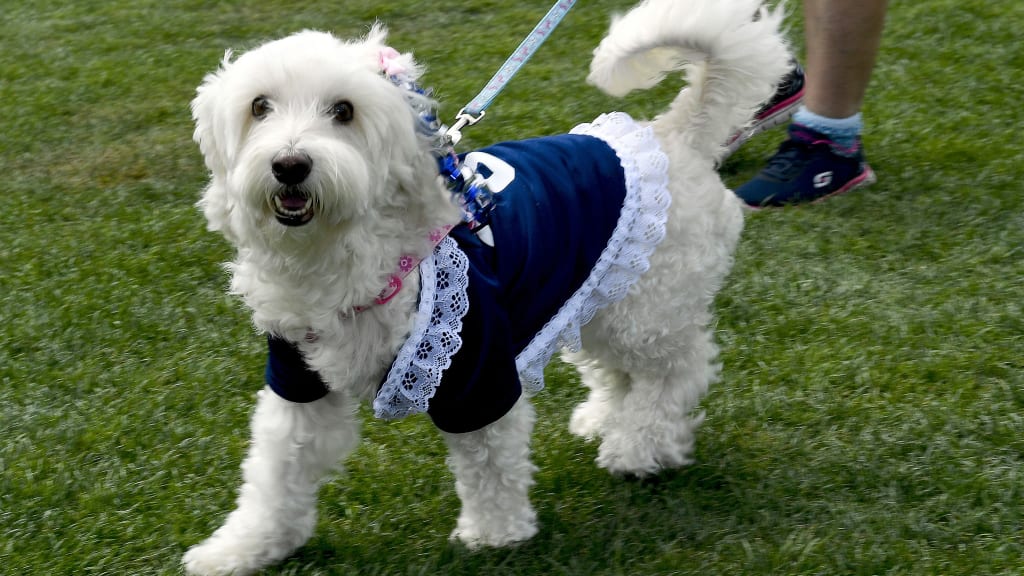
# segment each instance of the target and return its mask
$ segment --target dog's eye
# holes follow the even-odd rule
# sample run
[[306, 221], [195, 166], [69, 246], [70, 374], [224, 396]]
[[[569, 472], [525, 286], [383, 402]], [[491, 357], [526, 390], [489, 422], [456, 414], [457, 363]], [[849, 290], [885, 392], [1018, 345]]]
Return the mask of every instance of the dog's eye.
[[354, 116], [354, 107], [349, 101], [339, 101], [332, 106], [330, 112], [333, 118], [340, 123], [346, 123], [351, 121]]
[[266, 117], [272, 109], [272, 106], [268, 98], [264, 96], [258, 96], [252, 101], [251, 112], [253, 117], [260, 120]]

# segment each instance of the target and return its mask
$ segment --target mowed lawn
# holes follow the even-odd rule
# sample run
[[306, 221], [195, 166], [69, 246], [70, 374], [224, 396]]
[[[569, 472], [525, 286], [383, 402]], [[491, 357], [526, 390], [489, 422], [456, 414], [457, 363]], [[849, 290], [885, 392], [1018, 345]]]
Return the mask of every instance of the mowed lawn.
[[[535, 540], [511, 549], [473, 553], [446, 541], [459, 508], [439, 437], [425, 418], [365, 425], [366, 440], [344, 474], [323, 487], [318, 531], [308, 545], [269, 574], [333, 575], [1024, 574], [1024, 317], [1021, 307], [1024, 266], [1024, 52], [1019, 45], [1024, 5], [1017, 0], [923, 0], [892, 3], [879, 62], [865, 109], [867, 154], [880, 179], [874, 187], [818, 205], [751, 214], [717, 313], [724, 376], [702, 405], [707, 414], [692, 466], [642, 482], [611, 477], [593, 464], [597, 448], [567, 434], [568, 414], [583, 395], [574, 372], [556, 362], [536, 403], [541, 416], [533, 445], [540, 470], [532, 495], [542, 526]], [[194, 207], [206, 175], [191, 133], [188, 105], [196, 86], [229, 47], [239, 49], [307, 27], [358, 36], [377, 18], [391, 26], [394, 47], [418, 52], [448, 118], [474, 95], [550, 5], [545, 1], [202, 2], [195, 0], [8, 0], [0, 11], [0, 523], [0, 575], [176, 575], [181, 554], [216, 528], [233, 505], [254, 397], [262, 382], [263, 344], [239, 302], [225, 294], [230, 251]], [[630, 6], [626, 0], [584, 0], [496, 102], [484, 123], [467, 131], [464, 150], [495, 141], [559, 132], [613, 108], [648, 117], [662, 109], [679, 83], [617, 101], [584, 84], [590, 54], [613, 12]], [[736, 186], [755, 173], [783, 136], [779, 129], [752, 141], [722, 168], [726, 182]], [[802, 51], [800, 2], [790, 2], [789, 35]]]

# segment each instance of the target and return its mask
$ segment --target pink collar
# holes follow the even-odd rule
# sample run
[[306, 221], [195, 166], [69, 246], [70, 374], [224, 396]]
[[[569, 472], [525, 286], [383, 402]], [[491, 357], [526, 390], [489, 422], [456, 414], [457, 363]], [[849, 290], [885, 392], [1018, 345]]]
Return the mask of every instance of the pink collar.
[[[377, 305], [385, 304], [394, 298], [402, 289], [403, 281], [422, 262], [423, 257], [408, 255], [403, 255], [399, 260], [395, 271], [389, 277], [387, 286], [382, 290], [370, 305], [356, 306], [352, 313], [357, 314]], [[454, 226], [446, 225], [431, 231], [428, 237], [431, 243], [430, 254], [447, 235]]]

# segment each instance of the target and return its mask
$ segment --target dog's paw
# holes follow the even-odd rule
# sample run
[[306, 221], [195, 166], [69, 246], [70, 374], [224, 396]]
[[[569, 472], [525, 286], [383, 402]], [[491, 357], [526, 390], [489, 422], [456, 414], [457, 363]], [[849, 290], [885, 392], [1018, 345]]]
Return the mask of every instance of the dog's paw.
[[569, 428], [571, 434], [589, 441], [599, 438], [601, 434], [601, 428], [607, 416], [608, 411], [606, 407], [595, 401], [587, 400], [580, 404], [574, 409], [570, 419]]
[[609, 443], [606, 439], [600, 446], [596, 460], [597, 465], [615, 476], [643, 478], [656, 474], [663, 468], [654, 458], [654, 455], [648, 451], [641, 451], [630, 453], [609, 447]]
[[539, 531], [534, 516], [520, 521], [507, 521], [500, 526], [482, 527], [460, 518], [458, 525], [453, 531], [448, 539], [453, 542], [460, 542], [471, 550], [489, 547], [504, 547], [514, 545], [531, 539]]
[[695, 442], [695, 438], [690, 426], [685, 421], [682, 425], [662, 428], [650, 427], [644, 432], [622, 433], [618, 431], [603, 436], [596, 461], [599, 467], [603, 468], [615, 475], [643, 478], [656, 474], [663, 470], [677, 468], [691, 464]]
[[186, 573], [191, 576], [246, 576], [254, 573], [262, 567], [262, 563], [258, 562], [251, 551], [245, 550], [241, 547], [225, 546], [223, 542], [211, 539], [190, 548], [182, 558], [182, 564]]
[[287, 538], [279, 534], [272, 536], [255, 529], [243, 531], [232, 530], [236, 526], [224, 526], [205, 541], [190, 548], [182, 558], [182, 564], [187, 574], [194, 576], [246, 576], [257, 572], [265, 567], [280, 561], [296, 550], [305, 539]]

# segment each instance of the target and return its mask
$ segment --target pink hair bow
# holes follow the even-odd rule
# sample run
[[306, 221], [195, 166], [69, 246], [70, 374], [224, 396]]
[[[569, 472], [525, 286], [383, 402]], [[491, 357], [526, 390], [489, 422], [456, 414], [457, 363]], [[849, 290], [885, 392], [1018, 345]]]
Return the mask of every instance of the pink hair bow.
[[408, 71], [399, 61], [401, 54], [393, 48], [389, 47], [384, 47], [380, 49], [379, 60], [379, 66], [386, 76], [399, 76], [404, 74]]

